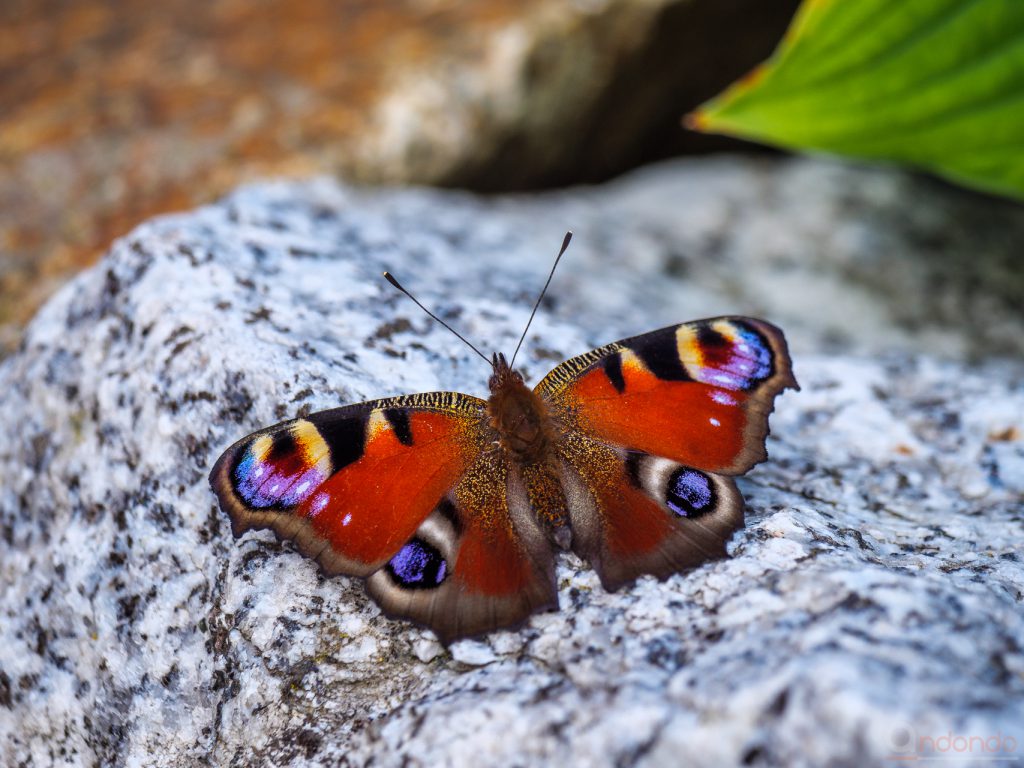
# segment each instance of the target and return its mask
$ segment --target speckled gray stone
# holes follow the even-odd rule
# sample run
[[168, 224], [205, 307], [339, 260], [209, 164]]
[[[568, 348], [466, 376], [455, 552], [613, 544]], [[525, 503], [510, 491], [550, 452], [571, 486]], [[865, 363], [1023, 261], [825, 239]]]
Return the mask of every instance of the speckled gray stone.
[[[1020, 351], [1022, 325], [1009, 282], [940, 280], [970, 263], [1001, 264], [1024, 230], [1019, 207], [997, 205], [923, 180], [817, 162], [722, 159], [663, 165], [608, 186], [534, 197], [489, 199], [425, 190], [357, 192], [326, 181], [253, 186], [208, 209], [152, 221], [119, 242], [102, 262], [56, 295], [31, 325], [21, 350], [0, 365], [0, 759], [2, 765], [696, 765], [869, 765], [947, 735], [1011, 738], [1024, 751], [1024, 364], [992, 358], [971, 367], [957, 358]], [[646, 578], [617, 594], [605, 594], [586, 564], [566, 556], [558, 569], [562, 611], [534, 617], [524, 628], [442, 648], [428, 631], [382, 618], [355, 580], [322, 578], [311, 563], [264, 531], [234, 541], [205, 481], [210, 465], [228, 442], [299, 411], [403, 392], [451, 388], [482, 395], [488, 372], [480, 360], [378, 277], [385, 267], [486, 350], [511, 348], [566, 227], [578, 234], [529, 339], [523, 366], [534, 381], [560, 359], [614, 338], [713, 313], [754, 312], [782, 325], [791, 338], [802, 391], [779, 398], [766, 462], [741, 480], [749, 524], [730, 543], [732, 557], [660, 583]]]

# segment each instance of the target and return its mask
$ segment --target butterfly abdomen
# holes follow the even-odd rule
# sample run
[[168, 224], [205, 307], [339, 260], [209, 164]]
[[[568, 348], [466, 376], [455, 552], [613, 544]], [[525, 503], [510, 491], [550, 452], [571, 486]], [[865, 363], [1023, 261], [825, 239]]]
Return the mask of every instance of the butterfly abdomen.
[[495, 356], [495, 373], [490, 382], [491, 396], [487, 404], [488, 424], [494, 432], [509, 471], [510, 493], [521, 497], [532, 511], [550, 541], [560, 548], [567, 549], [571, 544], [568, 504], [559, 478], [556, 451], [558, 436], [549, 406], [541, 396], [526, 387], [521, 375], [510, 368], [502, 356]]

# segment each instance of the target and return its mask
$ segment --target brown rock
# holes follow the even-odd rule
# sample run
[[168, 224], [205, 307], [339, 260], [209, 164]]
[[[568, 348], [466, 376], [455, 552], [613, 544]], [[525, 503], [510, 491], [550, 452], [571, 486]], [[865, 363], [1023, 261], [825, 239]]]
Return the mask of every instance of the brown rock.
[[494, 190], [596, 180], [683, 147], [677, 117], [769, 53], [795, 5], [795, 0], [518, 0], [462, 3], [442, 0], [307, 0], [303, 3], [181, 0], [140, 4], [67, 0], [9, 0], [0, 7], [0, 353], [15, 342], [20, 327], [44, 296], [133, 225], [154, 214], [212, 200], [241, 181], [259, 176], [332, 172], [363, 181], [436, 183]]

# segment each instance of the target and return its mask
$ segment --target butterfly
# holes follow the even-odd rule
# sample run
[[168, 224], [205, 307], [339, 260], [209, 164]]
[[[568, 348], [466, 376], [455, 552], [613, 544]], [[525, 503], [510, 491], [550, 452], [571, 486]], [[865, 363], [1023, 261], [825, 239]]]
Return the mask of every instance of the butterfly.
[[222, 453], [209, 478], [236, 538], [251, 529], [269, 529], [318, 563], [325, 574], [359, 576], [385, 614], [425, 625], [444, 643], [522, 624], [533, 612], [557, 609], [556, 552], [569, 549], [591, 564], [605, 589], [612, 592], [647, 574], [662, 579], [726, 554], [725, 542], [743, 523], [744, 502], [733, 478], [767, 458], [765, 442], [775, 397], [786, 388], [798, 389], [783, 333], [769, 322], [730, 315], [683, 323], [611, 343], [560, 363], [531, 390], [502, 353], [491, 356], [488, 400], [456, 392], [413, 394], [358, 403], [286, 421], [244, 437]]

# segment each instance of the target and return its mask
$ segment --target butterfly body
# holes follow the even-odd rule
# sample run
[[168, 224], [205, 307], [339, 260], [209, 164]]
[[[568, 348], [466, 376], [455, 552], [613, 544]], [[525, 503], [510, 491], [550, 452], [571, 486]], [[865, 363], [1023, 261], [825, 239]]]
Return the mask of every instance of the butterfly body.
[[244, 438], [224, 452], [211, 473], [211, 483], [238, 536], [250, 528], [269, 528], [318, 561], [325, 572], [365, 577], [369, 594], [389, 613], [430, 626], [443, 642], [521, 623], [533, 612], [556, 607], [555, 552], [570, 549], [591, 563], [607, 590], [614, 590], [647, 573], [662, 578], [725, 554], [725, 541], [743, 521], [743, 502], [732, 478], [764, 459], [768, 414], [779, 391], [796, 385], [781, 330], [750, 318], [727, 317], [682, 324], [610, 344], [560, 364], [531, 390], [500, 354], [494, 356], [487, 401], [458, 393], [410, 395], [347, 406], [279, 424]]
[[502, 354], [494, 355], [494, 372], [489, 381], [490, 396], [487, 406], [489, 424], [495, 432], [501, 448], [512, 459], [526, 463], [547, 461], [551, 447], [554, 441], [552, 417], [546, 404], [540, 396], [526, 386], [522, 375], [509, 366]]

